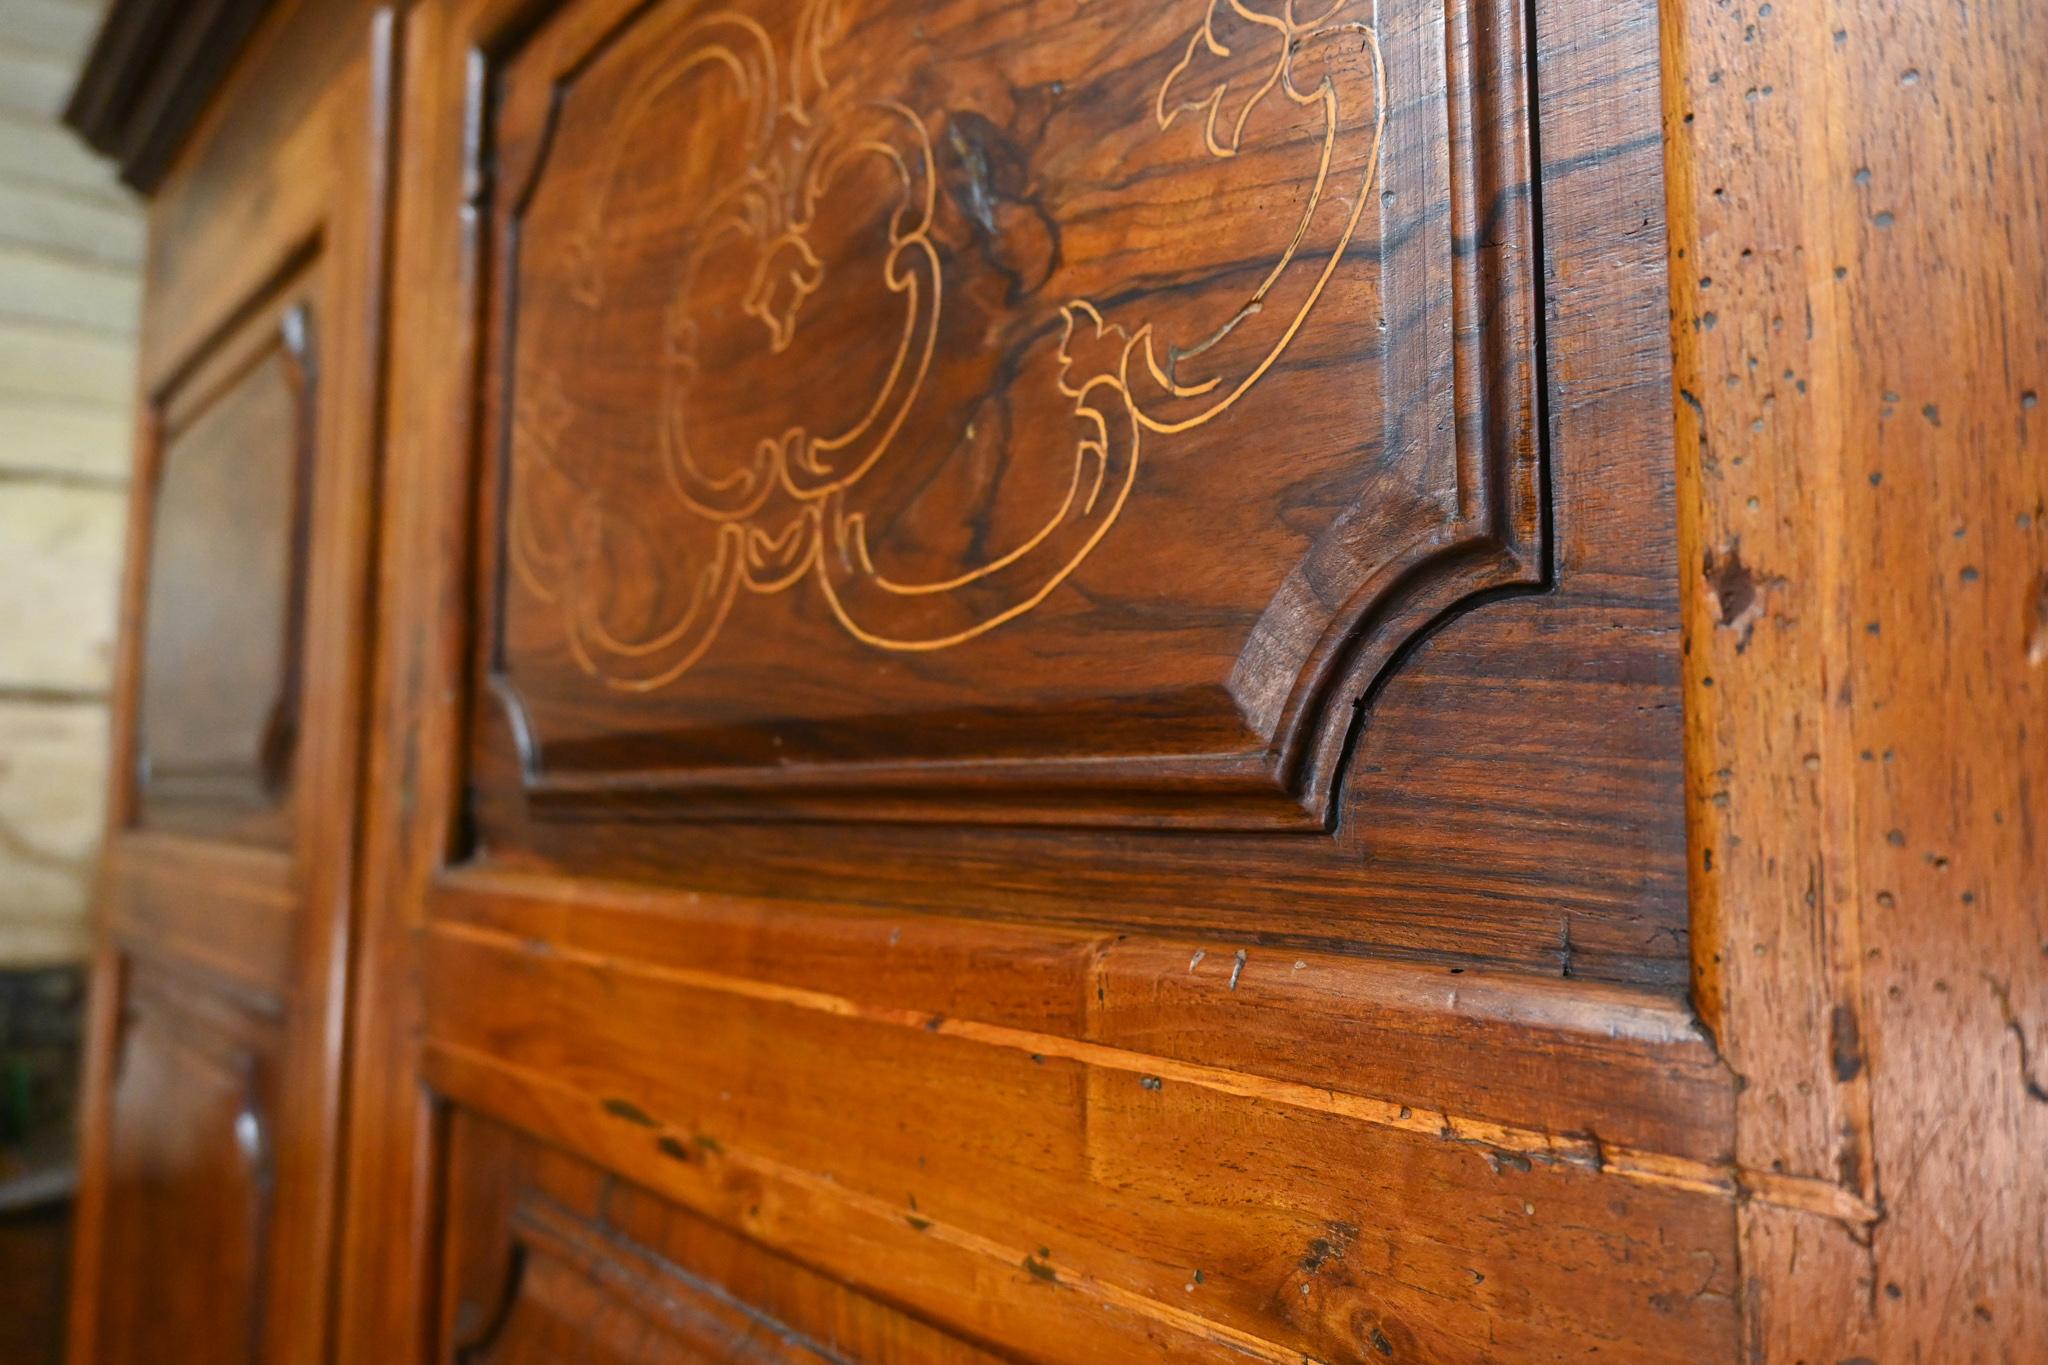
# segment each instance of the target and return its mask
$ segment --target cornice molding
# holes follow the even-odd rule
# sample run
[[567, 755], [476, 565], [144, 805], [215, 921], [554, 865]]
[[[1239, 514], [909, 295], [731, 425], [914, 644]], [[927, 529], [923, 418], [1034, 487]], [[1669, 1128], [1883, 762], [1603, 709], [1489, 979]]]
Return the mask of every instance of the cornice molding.
[[113, 0], [64, 112], [64, 120], [96, 150], [118, 162], [122, 181], [145, 194], [155, 189], [198, 117], [273, 0]]

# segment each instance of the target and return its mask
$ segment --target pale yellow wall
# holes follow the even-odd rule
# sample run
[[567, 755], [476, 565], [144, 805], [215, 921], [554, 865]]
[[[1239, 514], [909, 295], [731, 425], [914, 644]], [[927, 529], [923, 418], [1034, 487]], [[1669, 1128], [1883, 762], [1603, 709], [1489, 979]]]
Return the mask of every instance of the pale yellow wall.
[[138, 203], [56, 118], [98, 21], [102, 0], [0, 0], [0, 966], [73, 960], [84, 954], [90, 875], [99, 838], [106, 760], [107, 694], [126, 498], [142, 217]]

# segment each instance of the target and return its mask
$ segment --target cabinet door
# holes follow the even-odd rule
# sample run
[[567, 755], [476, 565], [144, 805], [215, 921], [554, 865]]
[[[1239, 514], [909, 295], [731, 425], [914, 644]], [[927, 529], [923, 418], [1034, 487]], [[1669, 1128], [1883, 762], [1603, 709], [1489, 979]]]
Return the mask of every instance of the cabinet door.
[[695, 1294], [838, 1359], [1237, 1360], [1719, 1358], [1736, 1349], [1731, 1080], [1689, 1010], [1656, 11], [1650, 3], [858, 0], [443, 0], [412, 11], [395, 361], [390, 655], [382, 661], [365, 965], [381, 1008], [361, 1014], [344, 1361], [385, 1363], [396, 1340], [446, 1360], [718, 1358], [650, 1306]]
[[98, 1362], [284, 1362], [316, 1359], [327, 1331], [337, 1182], [343, 1011], [365, 674], [382, 147], [375, 120], [383, 25], [365, 6], [286, 7], [262, 33], [156, 195], [142, 360], [144, 401], [117, 702], [116, 764], [96, 978], [72, 1330], [73, 1358]]

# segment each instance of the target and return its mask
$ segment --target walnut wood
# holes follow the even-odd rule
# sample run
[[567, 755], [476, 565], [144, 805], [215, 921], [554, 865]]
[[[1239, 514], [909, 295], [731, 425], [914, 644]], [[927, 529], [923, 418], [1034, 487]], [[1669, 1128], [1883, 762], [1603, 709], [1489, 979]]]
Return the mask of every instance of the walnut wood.
[[[101, 1172], [107, 1202], [120, 1212], [99, 1235], [97, 1358], [111, 1361], [259, 1359], [264, 1339], [263, 1317], [271, 1300], [266, 1278], [275, 1208], [278, 1039], [273, 1025], [137, 967], [124, 982], [124, 1019], [109, 1118], [110, 1146]], [[205, 1283], [170, 1270], [204, 1251]]]
[[[1571, 1135], [1598, 1134], [1600, 1149], [1671, 1154], [1710, 1170], [1727, 1162], [1728, 1085], [1717, 1059], [1683, 1003], [1655, 991], [1435, 965], [1380, 962], [1306, 950], [1238, 949], [1229, 941], [1010, 925], [809, 903], [757, 901], [466, 873], [448, 876], [431, 894], [438, 942], [516, 950], [545, 941], [557, 955], [600, 970], [626, 972], [731, 997], [763, 1000], [947, 1034], [963, 1031], [992, 1046], [1101, 1059], [1127, 1068], [1172, 1062], [1209, 1082], [1270, 1083], [1273, 1094], [1332, 1086], [1385, 1119], [1404, 1106], [1361, 1098], [1398, 1095], [1417, 1111], [1401, 1123], [1434, 1132], [1453, 1119], [1548, 1150], [1572, 1148]], [[1579, 1158], [1598, 1165], [1596, 1148], [1580, 1143]]]
[[1780, 5], [1770, 13], [1683, 2], [1667, 9], [1679, 439], [1684, 458], [1689, 730], [1698, 1000], [1745, 1085], [1738, 1101], [1737, 1154], [1745, 1168], [1811, 1181], [1803, 1208], [1753, 1202], [1744, 1214], [1745, 1339], [1767, 1360], [2025, 1359], [2048, 1329], [2040, 1230], [2048, 1221], [2048, 1094], [2040, 1084], [2048, 1024], [2048, 917], [2042, 897], [2043, 665], [2048, 662], [2042, 391], [2048, 390], [2047, 124], [2040, 19], [2023, 6], [1907, 9]]
[[[616, 1350], [596, 1327], [564, 1344], [564, 1305], [627, 1312], [557, 1255], [528, 1290], [505, 1240], [521, 1198], [500, 1146], [467, 1144], [484, 1115], [948, 1332], [1024, 1358], [1547, 1358], [1599, 1334], [1629, 1358], [1716, 1358], [1735, 1345], [1733, 1084], [1677, 997], [1685, 960], [1662, 238], [1653, 10], [1383, 7], [1392, 201], [1363, 205], [1364, 237], [1337, 262], [1347, 307], [1311, 309], [1289, 354], [1239, 400], [1265, 434], [1293, 417], [1309, 450], [1349, 449], [1325, 495], [1273, 492], [1282, 447], [1191, 427], [1192, 451], [1141, 464], [1130, 507], [1049, 596], [983, 634], [936, 651], [886, 649], [838, 622], [816, 557], [780, 592], [747, 590], [698, 658], [642, 678], [575, 660], [675, 620], [708, 532], [658, 479], [671, 347], [661, 323], [706, 196], [752, 154], [733, 102], [690, 76], [696, 10], [589, 0], [542, 6], [482, 1], [415, 6], [407, 22], [407, 127], [400, 183], [385, 615], [367, 824], [363, 981], [380, 1006], [357, 1014], [350, 1173], [340, 1360], [471, 1350]], [[1287, 140], [1235, 159], [1160, 140], [1155, 103], [1204, 10], [874, 5], [847, 6], [829, 64], [793, 68], [821, 103], [785, 123], [793, 159], [852, 117], [871, 149], [932, 146], [932, 254], [996, 360], [963, 343], [932, 362], [907, 463], [872, 475], [927, 569], [972, 567], [974, 505], [988, 546], [1013, 533], [1045, 429], [1058, 304], [1128, 270], [1113, 233], [1150, 244], [1138, 291], [1184, 329], [1233, 288], [1227, 252], [1272, 265], [1289, 237], [1245, 206], [1250, 185], [1303, 186]], [[741, 291], [728, 270], [707, 299], [723, 385], [700, 418], [752, 450], [736, 433], [852, 394], [868, 348], [896, 345], [882, 297]], [[1537, 425], [1493, 534], [1528, 557], [1484, 582], [1525, 587], [1409, 618], [1364, 582], [1413, 547], [1471, 534], [1449, 503], [1387, 493], [1448, 488], [1445, 461], [1515, 410]], [[1307, 619], [1357, 671], [1256, 652], [1250, 626], [1321, 535], [1350, 515], [1358, 532]], [[883, 171], [848, 181], [831, 242], [779, 236], [774, 268], [876, 269], [901, 189]], [[1233, 675], [1277, 698], [1330, 679], [1343, 760], [1293, 770], [1278, 755], [1320, 745], [1316, 707], [1282, 708], [1215, 748]], [[637, 519], [666, 542], [590, 539], [571, 588], [510, 558], [537, 516], [555, 549], [602, 517]], [[1013, 413], [1002, 474], [958, 440], [986, 402]], [[1051, 221], [1061, 229], [1060, 284], [1005, 285]], [[832, 365], [777, 375], [773, 347], [869, 336]], [[1196, 528], [1227, 506], [1250, 557], [1234, 578]], [[746, 10], [783, 52], [821, 11], [766, 4]], [[1208, 237], [1145, 207], [1172, 198], [1232, 208]], [[1265, 753], [1262, 770], [1187, 766], [1217, 752]], [[1551, 377], [1516, 403], [1515, 356]], [[1430, 393], [1450, 396], [1444, 427], [1411, 420]], [[1146, 172], [1106, 194], [1112, 150]], [[603, 599], [601, 630], [565, 605], [579, 592]], [[894, 112], [846, 106], [849, 75]], [[1444, 270], [1403, 273], [1403, 252], [1438, 253]]]
[[[114, 766], [88, 1066], [70, 1330], [74, 1361], [319, 1361], [329, 1339], [348, 954], [367, 622], [382, 220], [380, 135], [372, 119], [389, 53], [368, 5], [283, 4], [220, 93], [221, 100], [184, 145], [152, 208], [151, 277], [141, 349], [143, 409], [115, 709]], [[233, 759], [232, 786], [158, 788], [195, 749], [192, 735]], [[296, 83], [306, 44], [345, 30], [349, 57], [321, 53], [333, 75], [310, 92]], [[146, 753], [150, 781], [127, 778]]]
[[[1215, 6], [1155, 7], [1142, 22], [1060, 5], [979, 41], [972, 5], [790, 2], [699, 15], [685, 6], [569, 5], [492, 62], [496, 97], [476, 150], [489, 164], [484, 495], [484, 689], [534, 805], [633, 802], [678, 815], [839, 813], [875, 818], [1322, 828], [1358, 696], [1407, 640], [1476, 594], [1543, 583], [1524, 51], [1512, 6], [1456, 5], [1445, 23], [1381, 22], [1345, 3], [1281, 25]], [[487, 778], [481, 837], [499, 835]], [[679, 136], [697, 151], [664, 177]]]
[[[311, 433], [298, 752], [268, 847], [118, 782], [105, 886], [72, 1342], [80, 1360], [242, 1357], [355, 1365], [596, 1361], [2021, 1359], [2040, 1335], [2042, 1195], [2038, 671], [2048, 652], [2037, 419], [2044, 341], [2041, 80], [2018, 8], [1901, 15], [1693, 3], [1112, 0], [411, 0], [398, 16], [349, 0], [293, 0], [263, 22], [188, 134], [105, 55], [79, 95], [171, 159], [153, 214], [140, 480], [245, 444], [284, 460], [292, 394]], [[116, 752], [144, 745], [157, 628], [199, 621], [146, 501], [133, 536]], [[231, 696], [241, 718], [285, 692], [289, 614], [266, 610]], [[318, 382], [293, 387], [277, 323], [304, 308]], [[276, 564], [277, 519], [192, 562]], [[169, 528], [188, 537], [257, 514], [208, 504]], [[273, 603], [288, 573], [216, 575]], [[187, 1299], [209, 1264], [240, 1278], [210, 1300]]]
[[0, 1354], [19, 1365], [62, 1365], [63, 1354], [67, 1264], [72, 1207], [68, 1198], [53, 1197], [28, 1207], [0, 1207]]
[[[505, 546], [537, 481], [555, 477], [536, 466], [536, 422], [565, 453], [629, 483], [578, 494], [586, 522], [617, 506], [685, 548], [699, 521], [664, 486], [629, 484], [653, 457], [613, 460], [600, 452], [639, 439], [636, 451], [660, 450], [661, 367], [601, 349], [615, 343], [641, 356], [658, 342], [609, 324], [551, 353], [549, 338], [589, 311], [576, 273], [581, 230], [542, 215], [522, 229], [514, 268], [508, 221], [544, 198], [555, 161], [540, 151], [595, 118], [576, 112], [587, 81], [593, 101], [639, 100], [633, 62], [661, 68], [693, 30], [662, 7], [568, 6], [546, 22], [525, 9], [464, 19], [495, 74], [475, 91], [452, 58], [431, 119], [480, 120], [475, 162], [424, 194], [475, 194], [490, 224], [456, 275], [466, 302], [442, 305], [477, 358], [479, 380], [449, 399], [480, 419], [447, 434], [455, 446], [475, 444], [481, 620], [471, 711], [475, 749], [463, 835], [492, 860], [529, 871], [680, 879], [735, 894], [786, 895], [792, 890], [966, 913], [1188, 926], [1275, 940], [1406, 952], [1456, 951], [1536, 970], [1676, 985], [1682, 962], [1668, 471], [1639, 456], [1658, 429], [1649, 417], [1655, 381], [1624, 367], [1612, 373], [1613, 398], [1582, 364], [1572, 411], [1557, 413], [1548, 519], [1571, 528], [1540, 595], [1483, 603], [1400, 654], [1400, 667], [1375, 677], [1419, 623], [1445, 612], [1449, 598], [1398, 625], [1406, 589], [1450, 580], [1397, 572], [1401, 547], [1439, 546], [1461, 517], [1389, 492], [1393, 469], [1416, 487], [1478, 497], [1485, 461], [1452, 480], [1445, 459], [1478, 444], [1501, 403], [1528, 421], [1534, 398], [1516, 385], [1535, 283], [1515, 270], [1516, 224], [1530, 205], [1522, 67], [1529, 58], [1515, 10], [1491, 5], [1455, 10], [1441, 24], [1403, 18], [1388, 27], [1398, 70], [1451, 72], [1451, 86], [1410, 96], [1395, 81], [1379, 197], [1331, 297], [1303, 315], [1298, 357], [1288, 350], [1243, 403], [1287, 402], [1311, 435], [1364, 443], [1332, 498], [1277, 472], [1264, 510], [1236, 507], [1266, 529], [1225, 536], [1252, 548], [1273, 536], [1269, 563], [1234, 560], [1226, 571], [1177, 528], [1206, 519], [1203, 499], [1244, 502], [1242, 482], [1293, 457], [1255, 443], [1216, 444], [1248, 420], [1236, 407], [1174, 440], [1197, 440], [1197, 453], [1162, 464], [1167, 490], [1130, 495], [1158, 516], [1118, 518], [1071, 582], [1033, 611], [946, 651], [892, 652], [854, 639], [839, 624], [787, 614], [833, 591], [811, 570], [806, 589], [740, 593], [760, 623], [719, 630], [700, 661], [651, 691], [619, 689], [631, 675], [587, 674], [572, 661], [619, 622], [574, 624], [564, 603], [612, 593], [672, 600], [694, 570], [648, 563], [612, 587], [607, 552], [565, 598]], [[1085, 21], [1051, 50], [1082, 66], [1070, 79], [1049, 74], [1059, 61], [1034, 43], [1005, 59], [1045, 78], [1021, 101], [967, 60], [955, 97], [970, 125], [980, 104], [1029, 122], [1052, 84], [1073, 85], [1075, 112], [1035, 134], [1063, 193], [1082, 204], [1120, 199], [1097, 184], [1106, 169], [1075, 164], [1078, 144], [1109, 138], [1156, 163], [1159, 194], [1232, 204], [1250, 194], [1189, 130], [1167, 149], [1155, 148], [1158, 90], [1168, 86], [1203, 6], [1176, 26], [1169, 11], [1112, 43]], [[1328, 677], [1327, 706], [1283, 709], [1236, 755], [1195, 752], [1184, 701], [1236, 692], [1227, 728], [1307, 686], [1291, 655], [1250, 622], [1306, 618], [1271, 583], [1314, 581], [1333, 601], [1357, 596], [1337, 570], [1303, 558], [1302, 537], [1349, 526], [1344, 573], [1392, 578], [1354, 603], [1341, 643], [1322, 631], [1324, 653], [1351, 651], [1360, 667]], [[1025, 412], [1055, 392], [1040, 365], [1058, 333], [1061, 298], [1123, 295], [1119, 254], [1062, 253], [1067, 273], [1028, 300], [997, 306], [987, 324], [1038, 359], [932, 379], [939, 427], [915, 448], [956, 449], [943, 418], [985, 401]], [[1586, 223], [1557, 245], [1608, 259], [1635, 254], [1638, 274], [1595, 275], [1560, 291], [1552, 306], [1601, 308], [1603, 339], [1625, 332], [1611, 310], [1642, 270], [1655, 270], [1642, 241], [1611, 236], [1620, 214]], [[758, 739], [788, 759], [763, 767], [663, 718], [683, 706], [708, 715], [760, 707]], [[1177, 277], [1155, 268], [1146, 287], [1199, 316], [1238, 268], [1197, 256]], [[1096, 561], [1148, 555], [1149, 607], [1096, 611]], [[1220, 663], [1209, 680], [1142, 694], [1133, 669], [1182, 649]], [[976, 227], [942, 204], [931, 232], [968, 281], [981, 279]], [[1446, 385], [1474, 368], [1490, 377], [1443, 390], [1440, 424], [1417, 421], [1395, 376], [1436, 372]], [[856, 735], [818, 727], [806, 677], [876, 680], [829, 703]], [[1502, 486], [1509, 521], [1525, 527], [1503, 542], [1537, 553], [1543, 519]], [[916, 19], [884, 6], [874, 41], [896, 46], [889, 25], [950, 32], [948, 11]], [[1282, 215], [1277, 230], [1253, 218], [1231, 231], [1279, 244], [1257, 261], [1277, 260], [1299, 211]], [[1093, 239], [1114, 244], [1119, 232], [1153, 230], [1140, 196]], [[677, 215], [704, 197], [681, 188], [638, 212]], [[1344, 338], [1387, 337], [1335, 360], [1308, 359]], [[1535, 446], [1505, 445], [1533, 497]], [[598, 174], [606, 163], [569, 146], [564, 174]], [[1480, 214], [1500, 232], [1483, 250], [1458, 225]], [[777, 6], [772, 30], [795, 42], [793, 27], [807, 10]], [[744, 350], [767, 335], [735, 300]], [[1124, 824], [1115, 836], [1078, 837], [1065, 826]], [[544, 415], [520, 405], [536, 386], [555, 394]], [[1008, 712], [957, 698], [1010, 691]], [[1267, 831], [1191, 840], [1188, 826]], [[1164, 261], [1194, 238], [1163, 236], [1152, 253]], [[902, 514], [940, 526], [945, 500]], [[1317, 165], [1297, 148], [1257, 164]], [[1489, 351], [1486, 336], [1524, 337], [1521, 350]], [[1596, 194], [1630, 183], [1600, 165]], [[579, 384], [616, 387], [578, 409]], [[565, 197], [602, 210], [601, 186]], [[666, 294], [658, 273], [629, 294]], [[1563, 164], [1566, 179], [1588, 175], [1587, 158]], [[1059, 832], [974, 826], [1057, 824]], [[944, 108], [923, 135], [936, 149]], [[1455, 324], [1467, 305], [1489, 320]], [[1647, 309], [1626, 315], [1649, 336]]]
[[743, 1240], [743, 1238], [501, 1126], [466, 1113], [455, 1116], [450, 1133], [450, 1206], [463, 1212], [452, 1224], [447, 1260], [449, 1359], [478, 1361], [555, 1361], [566, 1351], [594, 1351], [592, 1359], [626, 1361], [829, 1361], [902, 1358], [942, 1365], [982, 1365], [1000, 1358]]

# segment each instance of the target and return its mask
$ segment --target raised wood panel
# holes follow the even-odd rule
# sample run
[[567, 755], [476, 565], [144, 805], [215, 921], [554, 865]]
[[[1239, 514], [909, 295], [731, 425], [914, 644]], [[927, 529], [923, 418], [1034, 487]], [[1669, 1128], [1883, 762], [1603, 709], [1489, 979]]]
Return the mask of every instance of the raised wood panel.
[[[104, 1234], [97, 1361], [115, 1365], [168, 1361], [247, 1365], [261, 1360], [261, 1324], [269, 1289], [264, 1280], [273, 1178], [275, 1035], [264, 1022], [150, 969], [131, 965], [123, 1003], [122, 1031], [108, 1120], [107, 1197], [119, 1211]], [[195, 1281], [167, 1271], [192, 1262], [207, 1266], [206, 1292], [194, 1293]]]
[[499, 62], [488, 131], [495, 247], [488, 354], [492, 480], [484, 689], [502, 711], [488, 735], [542, 805], [621, 799], [670, 812], [1323, 828], [1356, 697], [1407, 639], [1473, 593], [1543, 582], [1525, 39], [1518, 5], [1266, 7], [1190, 4], [1116, 10], [1047, 0], [990, 23], [973, 4], [789, 2], [707, 12], [685, 4], [568, 4]]
[[158, 402], [158, 451], [149, 488], [150, 529], [134, 757], [137, 814], [141, 824], [273, 844], [289, 842], [293, 765], [298, 744], [308, 515], [313, 473], [312, 319], [299, 285], [214, 349]]
[[[281, 262], [318, 244], [323, 338], [354, 362], [322, 387], [320, 449], [350, 458], [394, 432], [387, 486], [329, 459], [309, 611], [334, 637], [310, 661], [294, 854], [133, 829], [118, 808], [102, 984], [90, 1114], [77, 1359], [174, 1356], [372, 1365], [550, 1360], [1753, 1360], [2032, 1359], [2041, 1335], [2042, 1082], [2038, 675], [2048, 650], [2040, 423], [2043, 97], [2029, 6], [1735, 6], [1696, 0], [407, 0], [404, 61], [359, 62], [364, 0], [281, 0], [217, 98], [202, 91], [260, 0], [125, 0], [79, 113], [172, 176], [155, 218], [145, 388], [175, 392], [217, 337], [259, 323]], [[233, 1243], [217, 1265], [159, 1227], [246, 1241], [263, 1168], [216, 1145], [276, 1111], [275, 1297]], [[114, 401], [101, 344], [0, 328], [0, 359], [65, 401]], [[179, 1134], [209, 1135], [218, 1204], [162, 1199], [131, 1227], [120, 1194], [183, 1150]], [[404, 145], [388, 286], [364, 135]], [[0, 143], [0, 172], [86, 185], [75, 148]], [[189, 1319], [157, 1314], [173, 1276], [219, 1279]], [[377, 649], [377, 727], [353, 727], [364, 638]], [[340, 1104], [340, 982], [362, 983]], [[361, 843], [343, 817], [361, 753], [370, 769]], [[349, 1227], [328, 1216], [345, 1113]], [[375, 83], [403, 70], [403, 118], [382, 114]], [[370, 300], [398, 300], [388, 366]], [[373, 504], [382, 572], [362, 590]], [[224, 1299], [261, 1305], [241, 1336]]]
[[[1538, 194], [1500, 162], [1528, 137], [1530, 89], [1554, 125], [1541, 166], [1544, 252], [1503, 300], [1546, 309], [1545, 347], [1563, 381], [1542, 425], [1545, 585], [1478, 598], [1442, 615], [1379, 670], [1352, 674], [1328, 696], [1350, 736], [1321, 777], [1274, 805], [1273, 770], [1192, 769], [1160, 748], [1156, 709], [1113, 702], [1066, 732], [1098, 757], [937, 757], [931, 745], [1036, 743], [1025, 717], [850, 705], [856, 750], [773, 765], [672, 768], [672, 740], [699, 730], [636, 722], [605, 743], [633, 773], [568, 773], [544, 758], [550, 730], [496, 650], [498, 610], [531, 617], [577, 696], [576, 725], [682, 706], [666, 689], [621, 694], [572, 663], [559, 617], [520, 608], [493, 527], [518, 476], [516, 349], [530, 289], [515, 290], [507, 220], [529, 186], [540, 203], [556, 158], [540, 155], [557, 72], [564, 77], [563, 129], [589, 53], [629, 54], [674, 23], [663, 8], [475, 2], [422, 25], [420, 123], [447, 131], [422, 150], [413, 299], [440, 321], [397, 398], [416, 445], [433, 545], [410, 563], [461, 577], [420, 579], [419, 609], [477, 616], [463, 724], [471, 746], [452, 843], [459, 854], [523, 871], [682, 883], [727, 894], [853, 900], [969, 915], [1212, 931], [1293, 946], [1459, 955], [1527, 971], [1680, 986], [1685, 971], [1676, 622], [1665, 354], [1660, 217], [1654, 18], [1646, 8], [1591, 17], [1567, 6], [1532, 27], [1492, 7], [1382, 17], [1383, 41], [1442, 58], [1413, 77], [1418, 111], [1390, 119], [1379, 184], [1437, 175], [1438, 197], [1379, 206], [1365, 217], [1414, 212], [1418, 231], [1372, 253], [1358, 241], [1338, 264], [1378, 292], [1408, 279], [1395, 265], [1460, 213], [1451, 173], [1499, 172], [1486, 212], [1501, 234], [1448, 237], [1448, 282], [1499, 275]], [[1096, 553], [1036, 609], [950, 650], [901, 653], [858, 644], [809, 590], [738, 595], [736, 611], [812, 611], [816, 619], [722, 630], [712, 648], [757, 654], [739, 693], [772, 709], [808, 676], [858, 680], [882, 670], [967, 669], [1015, 631], [1056, 633], [1082, 650], [1110, 647], [1078, 584], [1101, 557]], [[1301, 387], [1293, 408], [1326, 442], [1377, 441], [1380, 455], [1430, 481], [1428, 451], [1471, 449], [1469, 442], [1387, 444], [1345, 418], [1380, 411], [1386, 356], [1432, 344], [1428, 311], [1368, 333], [1335, 367], [1375, 378], [1361, 389], [1316, 366], [1275, 365], [1226, 413], [1190, 434], [1206, 441], [1275, 383]], [[1100, 544], [1183, 558], [1200, 592], [1233, 581], [1235, 560], [1172, 503], [1224, 495], [1196, 480], [1153, 484], [1165, 511], [1149, 526], [1122, 516]], [[660, 460], [660, 381], [623, 360], [601, 367], [620, 387], [588, 420], [624, 430], [646, 422], [649, 445], [602, 463], [607, 479]], [[1252, 162], [1197, 148], [1159, 173], [1223, 193]], [[1157, 636], [1214, 631], [1218, 620], [1176, 588], [1150, 599]], [[1047, 125], [1062, 132], [1039, 153], [1078, 166], [1091, 154], [1067, 145], [1102, 98]], [[977, 62], [1040, 51], [1022, 23], [952, 78], [970, 95]], [[1442, 140], [1464, 78], [1491, 132]], [[757, 735], [773, 751], [819, 740], [811, 723], [788, 715]], [[1497, 313], [1449, 353], [1478, 362], [1512, 320]], [[1248, 546], [1295, 537], [1298, 519], [1270, 503]], [[1223, 289], [1206, 273], [1161, 267], [1155, 288]], [[1164, 229], [1156, 261], [1211, 249]], [[647, 214], [689, 217], [653, 179]], [[1524, 86], [1515, 53], [1555, 72], [1542, 87]], [[608, 344], [603, 327], [562, 355], [568, 366]], [[699, 664], [673, 680], [686, 692], [720, 671]], [[1101, 674], [1073, 667], [1061, 687], [1097, 688]], [[1295, 342], [1333, 315], [1326, 290]], [[1110, 64], [1135, 83], [1141, 57], [1126, 52]], [[1151, 10], [1134, 31], [1163, 33], [1168, 19]], [[674, 494], [627, 498], [638, 516]], [[1476, 371], [1512, 382], [1512, 358]], [[621, 560], [619, 582], [656, 580]], [[418, 762], [442, 763], [451, 735]], [[841, 648], [858, 665], [822, 667]]]

